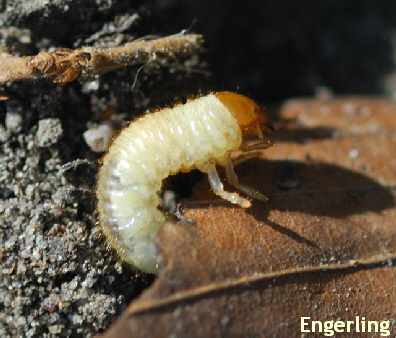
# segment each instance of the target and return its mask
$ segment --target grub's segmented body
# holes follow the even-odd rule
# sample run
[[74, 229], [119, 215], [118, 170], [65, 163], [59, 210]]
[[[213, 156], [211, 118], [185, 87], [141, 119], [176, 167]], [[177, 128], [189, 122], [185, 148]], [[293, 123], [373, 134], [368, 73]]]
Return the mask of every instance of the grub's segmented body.
[[[235, 97], [253, 104], [251, 100], [241, 95], [227, 92], [221, 92], [204, 96], [172, 108], [166, 108], [138, 119], [123, 130], [113, 143], [103, 161], [103, 165], [100, 171], [97, 194], [100, 222], [111, 246], [115, 248], [123, 259], [145, 272], [157, 273], [159, 268], [154, 246], [151, 241], [159, 228], [165, 221], [165, 216], [157, 207], [159, 203], [158, 193], [163, 179], [180, 171], [187, 172], [193, 169], [198, 169], [208, 174], [212, 189], [223, 198], [247, 208], [251, 203], [237, 194], [225, 192], [216, 172], [216, 163], [225, 166], [227, 170], [227, 178], [238, 188], [253, 197], [261, 199], [266, 198], [249, 187], [239, 185], [230, 161], [230, 152], [241, 147], [244, 128], [230, 110], [227, 100], [233, 104]], [[254, 104], [255, 113], [263, 113], [258, 106]], [[252, 121], [245, 123], [247, 131]], [[253, 126], [258, 126], [257, 117]]]

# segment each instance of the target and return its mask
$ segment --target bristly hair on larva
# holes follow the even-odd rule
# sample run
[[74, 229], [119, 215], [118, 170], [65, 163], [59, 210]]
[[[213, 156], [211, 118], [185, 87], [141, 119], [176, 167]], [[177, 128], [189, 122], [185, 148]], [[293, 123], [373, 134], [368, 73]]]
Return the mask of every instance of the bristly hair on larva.
[[[224, 199], [247, 209], [252, 203], [238, 194], [225, 191], [216, 169], [216, 164], [225, 167], [228, 182], [241, 192], [254, 199], [267, 201], [267, 197], [252, 188], [240, 183], [235, 172], [230, 156], [231, 152], [238, 149], [244, 151], [267, 148], [273, 144], [262, 137], [264, 132], [269, 130], [266, 113], [257, 103], [243, 95], [231, 92], [223, 91], [202, 96], [171, 108], [165, 108], [139, 118], [124, 129], [114, 141], [104, 159], [99, 174], [97, 191], [99, 220], [109, 243], [118, 253], [121, 258], [144, 272], [156, 274], [161, 270], [152, 239], [166, 219], [166, 214], [158, 209], [159, 201], [158, 192], [164, 179], [179, 172], [187, 172], [197, 169], [207, 174], [212, 191]], [[248, 145], [243, 140], [245, 135], [258, 135], [260, 139], [256, 144]]]

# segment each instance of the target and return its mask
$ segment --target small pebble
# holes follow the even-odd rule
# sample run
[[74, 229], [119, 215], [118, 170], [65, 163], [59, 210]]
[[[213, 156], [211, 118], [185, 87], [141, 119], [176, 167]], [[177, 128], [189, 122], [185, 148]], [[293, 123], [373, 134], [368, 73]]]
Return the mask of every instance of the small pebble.
[[44, 119], [39, 121], [38, 128], [36, 135], [36, 140], [37, 144], [41, 147], [49, 147], [54, 144], [58, 142], [63, 133], [63, 131], [60, 120], [57, 118], [50, 118]]
[[103, 152], [107, 151], [110, 145], [115, 134], [115, 129], [112, 123], [106, 121], [99, 124], [91, 127], [91, 128], [84, 132], [83, 136], [86, 143], [88, 144], [92, 151], [97, 152]]
[[20, 132], [22, 128], [22, 115], [19, 113], [8, 112], [6, 115], [5, 119], [5, 123], [7, 130], [11, 132], [16, 133]]

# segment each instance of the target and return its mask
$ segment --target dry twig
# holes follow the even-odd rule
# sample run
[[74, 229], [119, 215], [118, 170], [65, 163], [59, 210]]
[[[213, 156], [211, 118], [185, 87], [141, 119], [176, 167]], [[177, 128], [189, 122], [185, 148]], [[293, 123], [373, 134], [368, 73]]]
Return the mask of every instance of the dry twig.
[[0, 56], [0, 84], [21, 80], [26, 80], [47, 79], [57, 83], [66, 83], [74, 80], [82, 76], [87, 77], [108, 72], [125, 66], [146, 63], [150, 61], [190, 55], [199, 52], [202, 48], [203, 40], [201, 35], [190, 34], [186, 35], [180, 34], [170, 36], [153, 40], [145, 41], [141, 40], [128, 43], [122, 46], [110, 48], [105, 48], [85, 47], [76, 50], [64, 49], [58, 49], [52, 52], [41, 52], [35, 56], [14, 57], [9, 55], [4, 55]]

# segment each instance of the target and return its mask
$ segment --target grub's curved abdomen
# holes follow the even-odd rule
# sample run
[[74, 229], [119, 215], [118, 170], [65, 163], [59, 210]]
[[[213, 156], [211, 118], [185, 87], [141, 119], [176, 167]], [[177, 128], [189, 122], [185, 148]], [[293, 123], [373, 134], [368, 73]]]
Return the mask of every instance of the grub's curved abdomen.
[[159, 267], [155, 250], [152, 240], [159, 228], [165, 221], [165, 215], [157, 209], [159, 202], [158, 192], [161, 188], [162, 180], [171, 174], [181, 171], [187, 172], [196, 168], [204, 172], [209, 162], [224, 164], [230, 151], [238, 149], [242, 140], [241, 130], [236, 120], [229, 111], [213, 93], [171, 108], [167, 108], [144, 116], [133, 122], [119, 134], [103, 159], [103, 165], [100, 170], [97, 193], [100, 224], [110, 244], [123, 259], [145, 272], [158, 273]]

